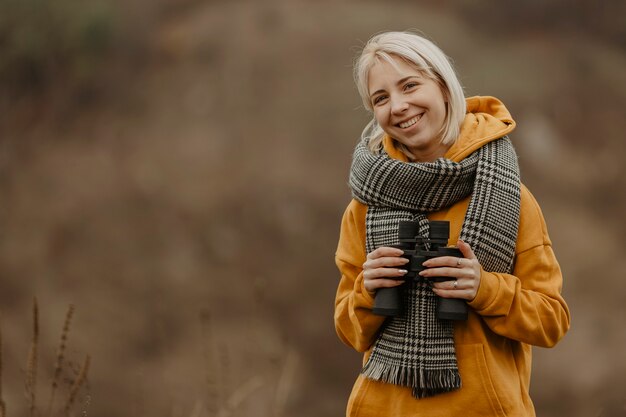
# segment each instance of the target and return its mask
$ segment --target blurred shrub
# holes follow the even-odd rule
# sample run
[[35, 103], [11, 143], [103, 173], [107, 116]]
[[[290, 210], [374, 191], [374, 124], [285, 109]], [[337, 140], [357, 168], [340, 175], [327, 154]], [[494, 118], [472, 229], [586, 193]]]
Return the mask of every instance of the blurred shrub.
[[0, 0], [0, 86], [4, 90], [16, 93], [41, 90], [60, 77], [69, 77], [79, 82], [90, 80], [112, 43], [115, 24], [115, 16], [111, 7], [99, 0]]

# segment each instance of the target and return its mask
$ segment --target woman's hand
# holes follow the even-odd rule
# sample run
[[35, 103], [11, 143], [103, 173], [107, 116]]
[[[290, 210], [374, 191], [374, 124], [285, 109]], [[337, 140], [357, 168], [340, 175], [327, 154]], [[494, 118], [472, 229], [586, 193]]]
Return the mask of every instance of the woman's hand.
[[433, 290], [435, 294], [444, 298], [455, 298], [464, 299], [470, 301], [474, 299], [477, 293], [480, 284], [481, 272], [481, 267], [479, 262], [471, 248], [467, 243], [459, 240], [457, 246], [465, 258], [460, 258], [445, 256], [430, 259], [422, 264], [429, 268], [418, 273], [424, 278], [437, 277], [449, 277], [454, 279], [449, 281], [433, 282]]
[[367, 255], [367, 259], [363, 266], [363, 271], [364, 285], [368, 292], [372, 293], [379, 288], [388, 287], [396, 287], [405, 281], [401, 279], [407, 272], [405, 269], [399, 268], [410, 261], [402, 257], [403, 251], [400, 249], [389, 247], [379, 247]]

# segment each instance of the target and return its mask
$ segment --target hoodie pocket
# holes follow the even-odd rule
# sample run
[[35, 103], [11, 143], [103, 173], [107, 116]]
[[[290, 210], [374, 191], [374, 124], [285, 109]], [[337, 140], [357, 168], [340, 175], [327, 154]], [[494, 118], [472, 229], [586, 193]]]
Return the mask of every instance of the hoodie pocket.
[[471, 391], [475, 394], [482, 394], [488, 402], [492, 411], [494, 416], [506, 417], [506, 414], [496, 392], [493, 381], [488, 368], [483, 345], [481, 344], [471, 344], [467, 345], [457, 345], [457, 357], [463, 385], [461, 392], [466, 391]]

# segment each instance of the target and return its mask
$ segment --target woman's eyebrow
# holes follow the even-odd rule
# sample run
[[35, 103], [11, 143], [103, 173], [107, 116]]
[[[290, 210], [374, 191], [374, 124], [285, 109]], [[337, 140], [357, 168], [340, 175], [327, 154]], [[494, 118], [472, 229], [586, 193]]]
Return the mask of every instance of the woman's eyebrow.
[[412, 78], [420, 78], [420, 76], [418, 75], [410, 75], [408, 76], [403, 78], [399, 80], [396, 84], [398, 85], [402, 84], [408, 80]]
[[[408, 76], [403, 78], [397, 81], [396, 85], [400, 85], [408, 80], [412, 78], [420, 78], [420, 76], [418, 75], [410, 75]], [[370, 94], [370, 98], [371, 98], [377, 94], [384, 92], [386, 91], [384, 89], [380, 89], [374, 92], [375, 93]]]
[[380, 93], [384, 93], [385, 91], [384, 89], [380, 89], [374, 92], [375, 93], [370, 94], [370, 98], [371, 98]]

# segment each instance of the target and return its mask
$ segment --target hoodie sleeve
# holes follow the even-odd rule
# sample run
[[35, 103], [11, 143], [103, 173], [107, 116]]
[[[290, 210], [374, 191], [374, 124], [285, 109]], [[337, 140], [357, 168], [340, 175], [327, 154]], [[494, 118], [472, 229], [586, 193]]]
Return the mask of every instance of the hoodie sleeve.
[[336, 330], [339, 337], [344, 343], [360, 352], [364, 352], [369, 349], [376, 337], [378, 330], [384, 321], [384, 317], [373, 315], [372, 310], [374, 302], [373, 295], [366, 290], [363, 284], [363, 273], [362, 266], [366, 259], [364, 230], [366, 207], [358, 202], [353, 200], [346, 210], [342, 220], [340, 236], [335, 258], [336, 264], [341, 274], [340, 282], [336, 293], [334, 321]]
[[552, 347], [562, 338], [569, 328], [570, 320], [570, 312], [561, 294], [562, 284], [562, 274], [551, 245], [544, 218], [536, 201], [527, 189], [522, 187], [522, 206], [517, 243], [517, 250], [513, 274], [497, 273], [482, 271], [481, 282], [475, 299], [468, 303], [483, 319], [491, 330], [499, 335], [533, 345], [544, 347]]

